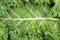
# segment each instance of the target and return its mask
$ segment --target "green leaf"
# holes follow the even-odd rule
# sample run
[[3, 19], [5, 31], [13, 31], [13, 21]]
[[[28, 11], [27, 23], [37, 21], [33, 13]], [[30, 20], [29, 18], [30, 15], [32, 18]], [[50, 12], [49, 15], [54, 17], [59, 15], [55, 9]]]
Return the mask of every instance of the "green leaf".
[[59, 10], [60, 5], [60, 1], [58, 0], [0, 0], [0, 40], [60, 40], [60, 30], [59, 32], [60, 28], [60, 8]]

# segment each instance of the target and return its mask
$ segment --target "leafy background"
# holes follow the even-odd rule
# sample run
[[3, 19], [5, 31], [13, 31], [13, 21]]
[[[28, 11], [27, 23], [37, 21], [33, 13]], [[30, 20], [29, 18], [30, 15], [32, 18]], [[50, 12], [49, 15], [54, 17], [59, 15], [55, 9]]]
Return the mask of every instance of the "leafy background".
[[[27, 18], [25, 19], [30, 18], [55, 18], [60, 19], [60, 0], [0, 0], [0, 40], [59, 40], [60, 38], [60, 30], [59, 32], [60, 28], [60, 20], [53, 20], [49, 19], [43, 20], [45, 19], [39, 20], [21, 20], [22, 19]], [[11, 20], [12, 19], [16, 19], [14, 18], [18, 18], [17, 20]], [[18, 19], [20, 19], [19, 21]]]

